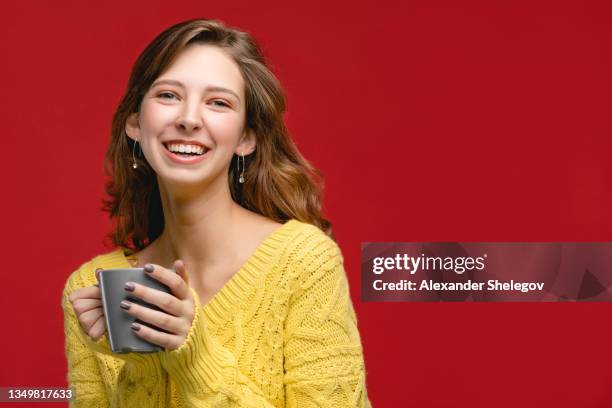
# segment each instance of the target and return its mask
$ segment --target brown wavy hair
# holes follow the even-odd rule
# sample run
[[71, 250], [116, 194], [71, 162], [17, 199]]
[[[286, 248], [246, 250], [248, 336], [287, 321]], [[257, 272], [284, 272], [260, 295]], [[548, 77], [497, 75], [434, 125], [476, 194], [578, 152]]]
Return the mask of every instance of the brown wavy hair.
[[281, 223], [294, 219], [315, 225], [335, 240], [330, 222], [323, 218], [321, 205], [324, 182], [322, 174], [303, 157], [290, 137], [283, 118], [286, 107], [286, 97], [278, 80], [270, 70], [256, 41], [248, 33], [226, 26], [222, 21], [211, 19], [192, 19], [174, 25], [159, 34], [140, 54], [132, 69], [126, 91], [112, 119], [111, 139], [104, 161], [104, 172], [110, 178], [105, 185], [105, 192], [111, 199], [103, 199], [102, 210], [109, 213], [109, 217], [116, 220], [113, 231], [107, 235], [114, 245], [137, 250], [143, 249], [162, 233], [164, 226], [164, 216], [156, 175], [144, 157], [137, 156], [138, 168], [133, 168], [132, 156], [135, 142], [125, 133], [125, 123], [130, 114], [139, 112], [141, 103], [150, 86], [187, 46], [194, 43], [214, 45], [226, 52], [239, 67], [245, 82], [246, 114], [246, 126], [254, 131], [256, 139], [256, 150], [245, 158], [245, 183], [239, 183], [236, 168], [237, 154], [232, 157], [228, 173], [232, 199], [242, 207]]

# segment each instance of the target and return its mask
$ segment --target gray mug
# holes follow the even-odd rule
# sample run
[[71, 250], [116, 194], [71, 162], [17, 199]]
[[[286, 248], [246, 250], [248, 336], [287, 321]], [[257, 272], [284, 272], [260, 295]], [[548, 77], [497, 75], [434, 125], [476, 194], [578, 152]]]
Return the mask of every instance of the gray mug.
[[158, 307], [148, 303], [124, 290], [125, 282], [133, 282], [171, 294], [170, 288], [148, 275], [143, 268], [125, 268], [123, 269], [108, 269], [100, 271], [99, 280], [103, 307], [109, 339], [112, 351], [116, 353], [123, 353], [134, 352], [147, 353], [161, 351], [165, 349], [139, 337], [130, 327], [133, 322], [146, 326], [165, 333], [169, 333], [153, 325], [139, 320], [120, 308], [120, 303], [124, 300], [166, 313]]

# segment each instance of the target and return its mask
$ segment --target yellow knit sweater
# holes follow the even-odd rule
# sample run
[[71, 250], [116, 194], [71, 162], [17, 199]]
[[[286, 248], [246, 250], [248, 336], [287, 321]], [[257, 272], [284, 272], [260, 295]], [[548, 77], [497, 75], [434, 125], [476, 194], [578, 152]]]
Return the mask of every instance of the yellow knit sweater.
[[65, 326], [65, 349], [68, 365], [67, 380], [75, 395], [71, 406], [80, 407], [370, 407], [366, 389], [363, 352], [340, 249], [337, 244], [315, 226], [291, 219], [267, 237], [242, 267], [206, 305], [202, 306], [196, 292], [191, 289], [195, 299], [195, 317], [186, 340], [178, 349], [146, 354], [135, 353], [117, 354], [111, 352], [106, 332], [98, 341], [93, 341], [81, 328], [68, 297], [73, 290], [96, 284], [95, 269], [129, 268], [129, 249], [121, 247], [96, 257], [80, 266], [67, 280], [62, 297]]

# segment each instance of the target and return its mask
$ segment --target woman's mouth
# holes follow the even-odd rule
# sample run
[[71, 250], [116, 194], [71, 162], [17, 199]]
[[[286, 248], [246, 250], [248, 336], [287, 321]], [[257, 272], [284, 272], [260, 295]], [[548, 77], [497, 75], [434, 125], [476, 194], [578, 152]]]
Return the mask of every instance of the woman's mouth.
[[175, 162], [182, 164], [191, 164], [200, 162], [209, 156], [210, 149], [203, 146], [193, 145], [182, 145], [162, 143], [164, 147], [164, 150], [169, 158]]

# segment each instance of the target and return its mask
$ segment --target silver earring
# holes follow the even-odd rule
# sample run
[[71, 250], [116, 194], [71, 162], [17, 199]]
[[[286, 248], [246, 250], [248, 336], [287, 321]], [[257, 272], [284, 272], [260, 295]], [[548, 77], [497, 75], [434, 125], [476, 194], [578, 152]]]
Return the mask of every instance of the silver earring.
[[138, 141], [135, 141], [133, 147], [133, 167], [135, 170], [138, 166], [135, 155], [135, 150], [136, 146], [138, 143]]
[[[239, 183], [243, 184], [245, 180], [244, 177], [244, 170], [245, 166], [244, 161], [244, 155], [243, 153], [241, 154], [242, 158], [242, 171], [239, 177]], [[240, 165], [240, 157], [238, 157], [238, 159], [237, 163], [238, 169], [240, 168], [239, 163]]]

